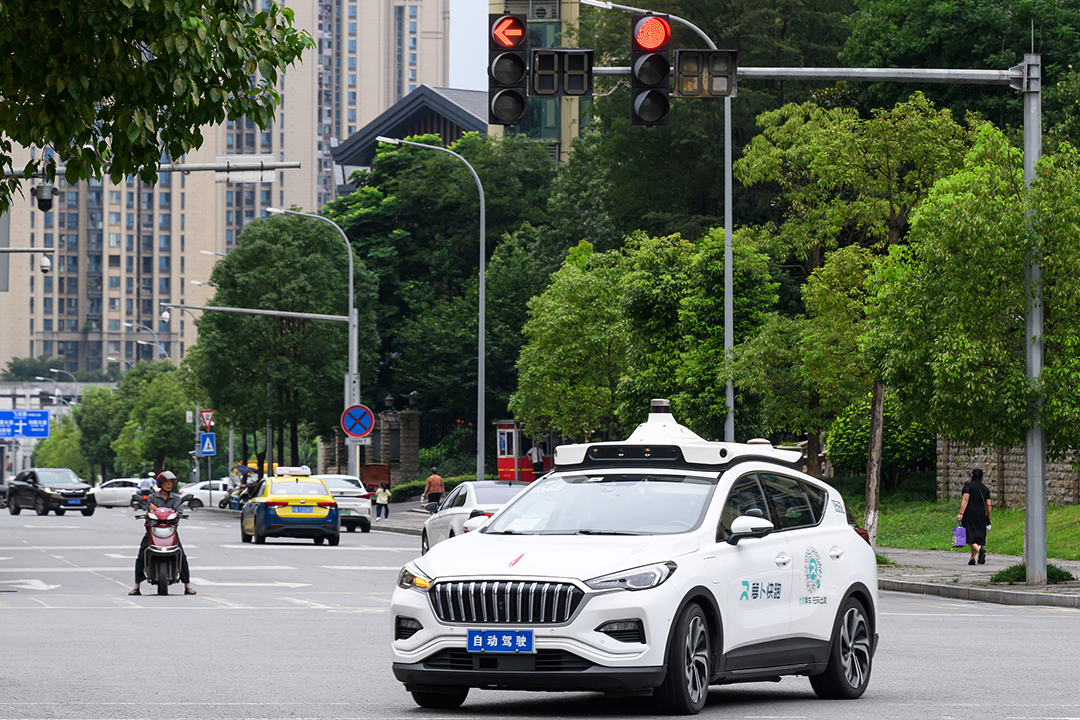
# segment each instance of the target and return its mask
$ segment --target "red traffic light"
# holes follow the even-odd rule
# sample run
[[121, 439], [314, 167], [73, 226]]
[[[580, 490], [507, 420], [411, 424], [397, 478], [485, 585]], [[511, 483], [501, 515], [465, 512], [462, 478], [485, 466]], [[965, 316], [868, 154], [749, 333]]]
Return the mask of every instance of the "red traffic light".
[[638, 21], [634, 29], [633, 38], [635, 43], [641, 50], [650, 51], [663, 48], [671, 38], [671, 29], [669, 23], [664, 18], [657, 16], [646, 16]]
[[515, 48], [524, 44], [526, 36], [526, 29], [525, 24], [520, 18], [513, 16], [501, 16], [492, 25], [491, 34], [494, 43], [504, 48]]

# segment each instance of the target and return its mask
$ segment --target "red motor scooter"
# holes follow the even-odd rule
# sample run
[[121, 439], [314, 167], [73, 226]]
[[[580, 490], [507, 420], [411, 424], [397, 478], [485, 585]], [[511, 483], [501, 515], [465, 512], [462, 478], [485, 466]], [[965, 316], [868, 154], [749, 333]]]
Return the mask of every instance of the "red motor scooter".
[[136, 519], [144, 519], [147, 535], [148, 545], [144, 552], [144, 571], [148, 581], [157, 586], [158, 595], [168, 595], [168, 585], [179, 583], [183, 557], [183, 551], [178, 539], [178, 521], [189, 517], [170, 508], [158, 508], [152, 511], [148, 510], [145, 515], [135, 515]]

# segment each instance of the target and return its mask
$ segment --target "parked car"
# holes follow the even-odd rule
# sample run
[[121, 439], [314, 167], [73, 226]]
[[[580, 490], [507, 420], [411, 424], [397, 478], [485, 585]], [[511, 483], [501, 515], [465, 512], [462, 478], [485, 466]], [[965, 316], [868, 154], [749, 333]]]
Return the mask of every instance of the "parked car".
[[64, 468], [31, 468], [18, 473], [8, 489], [8, 510], [13, 515], [18, 515], [23, 508], [33, 508], [39, 516], [47, 515], [50, 510], [60, 517], [68, 510], [80, 510], [83, 515], [89, 516], [93, 514], [96, 508], [96, 500], [93, 491], [89, 485], [81, 481], [72, 470]]
[[241, 538], [243, 542], [264, 543], [267, 537], [311, 538], [317, 545], [326, 541], [332, 546], [338, 545], [340, 540], [340, 522], [337, 502], [324, 482], [311, 476], [307, 466], [291, 467], [278, 466], [277, 475], [263, 478], [256, 487], [251, 498], [241, 509]]
[[427, 553], [431, 546], [464, 533], [464, 525], [468, 520], [482, 516], [489, 517], [524, 490], [531, 485], [526, 482], [477, 481], [467, 481], [459, 484], [439, 503], [428, 503], [425, 507], [433, 514], [425, 520], [421, 538], [421, 554]]
[[370, 532], [372, 519], [371, 493], [367, 490], [360, 479], [354, 476], [327, 474], [311, 475], [311, 477], [321, 479], [328, 487], [338, 503], [341, 525], [345, 527], [348, 532], [354, 532], [358, 526], [362, 532]]
[[94, 493], [98, 506], [109, 507], [126, 507], [130, 505], [131, 496], [137, 489], [140, 478], [135, 477], [119, 478], [107, 481], [94, 488]]
[[232, 484], [226, 479], [204, 481], [188, 485], [181, 489], [181, 497], [186, 498], [190, 496], [189, 507], [193, 508], [218, 506], [221, 500], [227, 497], [227, 493], [232, 489]]
[[461, 705], [472, 687], [536, 691], [598, 691], [618, 695], [649, 695], [664, 714], [695, 714], [703, 709], [711, 685], [805, 676], [819, 698], [855, 699], [867, 689], [877, 644], [878, 598], [875, 550], [848, 523], [844, 499], [834, 488], [799, 471], [802, 455], [759, 441], [743, 444], [706, 441], [676, 422], [661, 399], [648, 418], [626, 441], [565, 445], [555, 449], [555, 470], [513, 499], [478, 530], [434, 547], [402, 568], [391, 601], [393, 672], [422, 707], [447, 709]]

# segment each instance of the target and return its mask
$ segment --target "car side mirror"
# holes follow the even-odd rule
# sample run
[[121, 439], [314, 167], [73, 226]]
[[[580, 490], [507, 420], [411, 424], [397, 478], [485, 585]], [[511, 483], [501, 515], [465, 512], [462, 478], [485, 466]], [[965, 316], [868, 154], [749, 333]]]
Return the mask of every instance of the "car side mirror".
[[483, 510], [479, 509], [474, 509], [470, 514], [469, 519], [474, 518], [486, 514]]
[[737, 545], [740, 540], [751, 538], [759, 538], [764, 537], [774, 531], [775, 528], [773, 524], [761, 517], [746, 515], [742, 515], [735, 519], [731, 525], [731, 535], [727, 538], [726, 542], [731, 545]]
[[434, 514], [439, 509], [439, 504], [435, 502], [428, 502], [423, 508], [430, 513]]

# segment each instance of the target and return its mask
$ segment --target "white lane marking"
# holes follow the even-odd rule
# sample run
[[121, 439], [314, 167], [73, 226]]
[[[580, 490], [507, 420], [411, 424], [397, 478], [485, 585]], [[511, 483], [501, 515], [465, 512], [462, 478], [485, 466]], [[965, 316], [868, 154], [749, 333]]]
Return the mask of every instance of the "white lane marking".
[[225, 598], [211, 597], [206, 597], [203, 599], [213, 602], [219, 603], [229, 609], [253, 609], [253, 607], [239, 603], [233, 601]]
[[0, 561], [8, 560], [13, 559], [10, 557], [0, 557]]
[[[398, 552], [407, 552], [414, 553], [418, 552], [418, 545], [413, 547], [388, 547], [366, 546], [350, 546], [340, 545], [334, 548], [334, 555], [346, 551], [375, 551]], [[249, 544], [235, 543], [237, 544], [222, 544], [218, 547], [229, 549], [249, 549], [258, 553], [259, 549]], [[288, 545], [280, 545], [264, 546], [264, 548], [272, 547], [276, 550], [302, 547], [305, 552], [310, 552], [310, 544], [301, 545], [299, 544], [292, 544]]]
[[387, 566], [358, 566], [336, 565], [325, 565], [323, 566], [318, 566], [324, 569], [339, 570], [378, 570], [397, 571], [401, 569], [401, 565]]
[[292, 588], [309, 587], [311, 584], [303, 583], [275, 582], [262, 583], [256, 582], [251, 583], [243, 582], [215, 582], [202, 578], [192, 578], [192, 582], [203, 585], [219, 587], [285, 587]]
[[80, 526], [49, 525], [24, 525], [21, 527], [29, 529], [48, 529], [52, 530], [61, 529], [80, 529]]
[[[5, 551], [24, 550], [47, 551], [72, 550], [130, 550], [138, 547], [139, 543], [137, 539], [135, 542], [128, 543], [120, 545], [84, 545], [62, 546], [27, 545], [23, 546], [1, 546], [0, 550]], [[184, 548], [189, 549], [199, 548], [197, 544], [186, 544]]]
[[312, 601], [285, 597], [283, 600], [314, 609], [323, 609], [327, 610], [338, 609], [333, 607]]
[[60, 585], [48, 585], [37, 579], [25, 579], [23, 580], [10, 580], [0, 581], [0, 584], [8, 584], [22, 589], [34, 591], [42, 591], [49, 590], [61, 587]]
[[138, 556], [128, 556], [123, 554], [113, 553], [105, 553], [105, 556], [114, 559], [129, 559], [134, 560]]
[[[130, 572], [132, 567], [124, 566], [122, 567], [100, 567], [34, 568], [0, 568], [0, 573], [42, 573], [65, 572]], [[204, 566], [197, 568], [201, 571], [247, 571], [270, 570], [295, 570], [295, 567], [279, 565], [265, 565], [263, 566]]]

